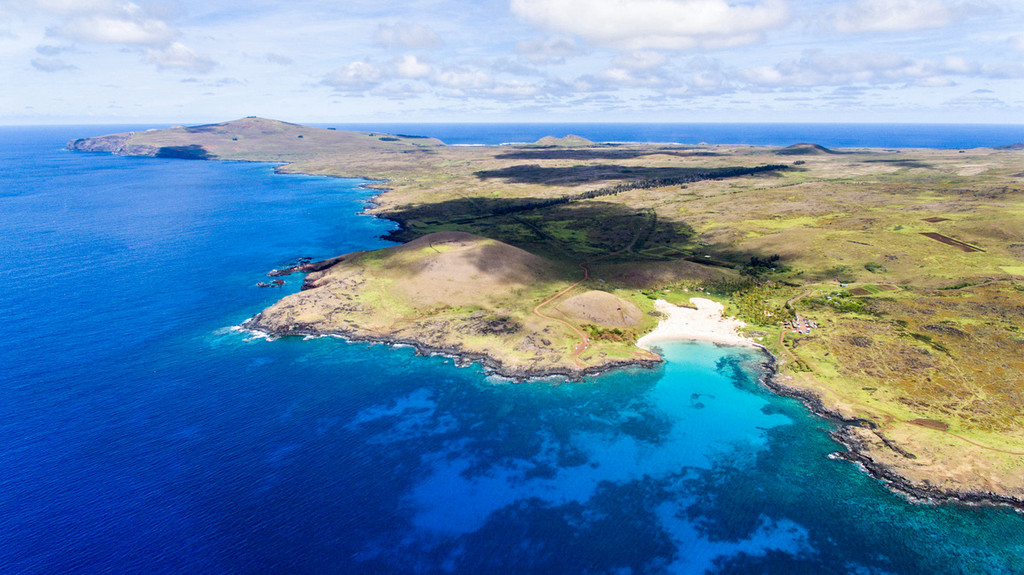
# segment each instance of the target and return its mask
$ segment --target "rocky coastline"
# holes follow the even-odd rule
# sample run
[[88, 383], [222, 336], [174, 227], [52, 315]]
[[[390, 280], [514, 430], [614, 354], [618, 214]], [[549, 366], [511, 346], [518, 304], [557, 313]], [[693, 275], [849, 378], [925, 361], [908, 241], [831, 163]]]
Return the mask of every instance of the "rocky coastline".
[[848, 451], [835, 453], [833, 457], [855, 463], [871, 476], [883, 482], [892, 490], [906, 497], [912, 502], [919, 503], [933, 504], [946, 502], [970, 505], [997, 505], [1008, 506], [1020, 513], [1024, 513], [1024, 500], [1017, 498], [988, 491], [984, 492], [971, 490], [947, 489], [931, 485], [914, 482], [907, 479], [891, 466], [875, 461], [870, 455], [870, 447], [854, 434], [850, 426], [844, 426], [831, 433], [832, 437], [846, 447]]
[[371, 343], [395, 346], [410, 346], [421, 356], [438, 355], [452, 358], [457, 366], [464, 367], [478, 362], [489, 374], [509, 379], [517, 383], [521, 383], [534, 379], [561, 377], [571, 382], [578, 382], [589, 376], [595, 376], [617, 369], [632, 367], [653, 368], [662, 363], [661, 359], [648, 360], [644, 359], [636, 359], [606, 362], [598, 366], [575, 369], [567, 369], [559, 367], [539, 368], [520, 368], [508, 366], [488, 355], [465, 350], [455, 346], [435, 346], [412, 338], [363, 333], [355, 330], [334, 330], [327, 332], [320, 331], [307, 326], [293, 325], [284, 330], [261, 324], [263, 314], [259, 313], [242, 323], [241, 328], [250, 332], [274, 338], [291, 336], [310, 337], [338, 337], [351, 342]]
[[[757, 348], [763, 355], [761, 384], [774, 394], [799, 400], [815, 415], [837, 423], [838, 427], [829, 434], [846, 449], [831, 454], [832, 458], [845, 460], [857, 465], [865, 472], [912, 502], [924, 504], [955, 503], [970, 505], [1004, 505], [1024, 513], [1024, 500], [998, 493], [944, 488], [908, 479], [895, 467], [872, 458], [872, 449], [879, 449], [857, 435], [857, 429], [867, 430], [875, 434], [885, 447], [906, 458], [915, 459], [914, 455], [904, 450], [880, 433], [876, 424], [868, 419], [849, 417], [825, 404], [820, 395], [811, 390], [786, 384], [778, 373], [778, 360], [767, 347], [746, 339], [742, 344]], [[520, 383], [533, 379], [559, 377], [574, 382], [613, 370], [627, 367], [652, 368], [664, 361], [638, 359], [607, 362], [598, 366], [575, 369], [560, 367], [531, 368], [509, 366], [489, 355], [465, 350], [456, 344], [439, 346], [409, 337], [395, 337], [383, 334], [373, 334], [352, 330], [336, 329], [321, 331], [310, 325], [290, 324], [284, 327], [263, 324], [261, 312], [242, 324], [244, 329], [273, 337], [297, 336], [308, 337], [339, 337], [348, 341], [412, 347], [420, 355], [440, 355], [452, 358], [457, 366], [467, 366], [477, 362], [488, 373]], [[268, 275], [276, 277], [296, 273], [308, 273], [322, 271], [352, 255], [348, 255], [315, 262], [300, 262], [297, 266], [272, 271]], [[315, 286], [305, 281], [301, 289], [306, 290]], [[718, 342], [717, 345], [738, 345], [734, 342]], [[673, 339], [685, 337], [677, 334]]]
[[[955, 503], [970, 505], [998, 505], [1011, 507], [1018, 512], [1024, 513], [1024, 500], [998, 493], [956, 489], [952, 490], [909, 480], [893, 467], [875, 460], [871, 455], [871, 446], [857, 435], [854, 430], [860, 428], [874, 431], [878, 428], [873, 422], [860, 418], [850, 418], [826, 406], [819, 395], [809, 390], [788, 385], [779, 380], [777, 359], [765, 346], [755, 345], [764, 354], [762, 385], [777, 395], [798, 399], [815, 415], [837, 423], [838, 427], [829, 434], [847, 450], [834, 452], [831, 457], [856, 464], [870, 476], [882, 482], [892, 490], [913, 502], [922, 504]], [[908, 458], [915, 457], [880, 436], [881, 440], [887, 447]]]
[[[826, 405], [818, 394], [810, 390], [788, 385], [779, 377], [776, 358], [768, 349], [758, 345], [765, 357], [762, 385], [776, 394], [800, 400], [815, 415], [835, 422], [839, 425], [830, 435], [847, 450], [834, 453], [831, 457], [855, 463], [871, 476], [881, 481], [894, 491], [917, 503], [932, 504], [950, 502], [972, 505], [1004, 505], [1024, 513], [1024, 499], [986, 491], [946, 488], [910, 480], [900, 473], [898, 468], [878, 461], [871, 453], [883, 445], [903, 457], [914, 457], [878, 433], [875, 423], [864, 419], [847, 417]], [[614, 369], [632, 366], [650, 368], [659, 364], [662, 360], [629, 360], [607, 363], [597, 367], [577, 370], [556, 368], [538, 369], [509, 368], [485, 354], [466, 351], [455, 346], [439, 347], [405, 337], [398, 338], [343, 330], [323, 332], [300, 325], [291, 325], [287, 330], [271, 328], [260, 324], [261, 313], [243, 323], [242, 328], [274, 337], [289, 336], [336, 336], [355, 342], [380, 343], [390, 345], [408, 345], [422, 355], [437, 354], [452, 357], [459, 366], [478, 363], [490, 373], [519, 382], [534, 378], [561, 377], [576, 381]], [[133, 133], [82, 139], [67, 143], [71, 150], [135, 156], [161, 156], [161, 146], [132, 143]], [[379, 217], [395, 221], [399, 228], [390, 233], [391, 239], [405, 231], [405, 221], [383, 211], [377, 200], [388, 191], [385, 183], [378, 181], [365, 186], [381, 192], [368, 201], [368, 211]], [[270, 275], [277, 276], [295, 272], [306, 273], [319, 271], [337, 263], [337, 259], [302, 264]], [[166, 157], [187, 157], [193, 159], [220, 159], [215, 153], [199, 154], [179, 146], [168, 148]], [[882, 443], [874, 445], [860, 435], [866, 430], [878, 436]], [[302, 168], [286, 162], [277, 172], [301, 172]]]
[[[835, 452], [830, 456], [856, 464], [870, 476], [880, 481], [912, 502], [924, 504], [953, 503], [972, 505], [1004, 505], [1024, 513], [1024, 500], [996, 493], [967, 490], [952, 490], [909, 480], [894, 467], [878, 461], [870, 455], [873, 446], [859, 437], [855, 430], [862, 429], [873, 431], [888, 448], [908, 458], [915, 457], [888, 441], [877, 430], [877, 424], [864, 418], [850, 418], [825, 404], [819, 394], [807, 389], [788, 385], [779, 378], [777, 358], [763, 345], [750, 343], [763, 354], [760, 383], [768, 390], [778, 395], [799, 400], [815, 415], [835, 422], [839, 426], [829, 434], [846, 449]], [[563, 367], [530, 368], [508, 366], [486, 354], [468, 351], [456, 345], [437, 346], [409, 337], [395, 337], [382, 334], [371, 334], [354, 330], [340, 330], [322, 331], [306, 325], [293, 324], [283, 328], [263, 324], [261, 312], [243, 323], [241, 327], [248, 331], [270, 337], [298, 336], [303, 337], [338, 337], [348, 341], [412, 347], [421, 356], [438, 355], [452, 358], [457, 366], [464, 367], [476, 363], [490, 374], [520, 383], [533, 379], [558, 377], [575, 382], [617, 369], [632, 367], [651, 369], [660, 364], [663, 360], [625, 360], [579, 369], [567, 369]], [[289, 273], [312, 271], [296, 265]]]

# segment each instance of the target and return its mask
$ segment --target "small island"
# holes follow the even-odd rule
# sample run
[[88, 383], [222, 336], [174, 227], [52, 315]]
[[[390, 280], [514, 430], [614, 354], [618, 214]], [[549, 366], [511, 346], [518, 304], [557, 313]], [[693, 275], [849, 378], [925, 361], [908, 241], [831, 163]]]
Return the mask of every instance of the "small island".
[[1024, 153], [1016, 146], [963, 150], [901, 149], [831, 149], [807, 142], [781, 148], [731, 145], [605, 144], [569, 136], [504, 146], [452, 147], [430, 137], [320, 129], [256, 118], [231, 122], [88, 138], [68, 144], [72, 149], [169, 158], [279, 162], [281, 172], [366, 178], [380, 191], [368, 213], [398, 222], [393, 247], [312, 261], [270, 274], [306, 273], [303, 289], [256, 315], [245, 327], [272, 335], [337, 335], [356, 340], [400, 343], [481, 363], [494, 372], [518, 380], [551, 374], [576, 379], [620, 366], [658, 364], [652, 341], [659, 337], [709, 337], [721, 343], [762, 346], [771, 370], [764, 383], [778, 392], [800, 398], [815, 411], [838, 422], [834, 435], [851, 450], [840, 454], [914, 499], [1002, 503], [1024, 508], [1024, 232]]

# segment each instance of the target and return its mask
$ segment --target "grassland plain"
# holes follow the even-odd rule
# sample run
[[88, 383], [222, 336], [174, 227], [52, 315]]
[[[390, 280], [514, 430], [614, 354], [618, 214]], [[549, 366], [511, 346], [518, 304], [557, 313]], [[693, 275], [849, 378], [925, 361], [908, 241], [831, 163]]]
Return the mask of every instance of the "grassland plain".
[[[717, 300], [749, 324], [748, 332], [779, 359], [776, 388], [805, 398], [817, 409], [851, 422], [838, 432], [865, 467], [907, 493], [929, 498], [1000, 501], [1024, 507], [1024, 262], [1024, 157], [1022, 150], [829, 149], [805, 144], [784, 148], [658, 144], [594, 144], [575, 137], [520, 146], [451, 147], [431, 138], [333, 131], [249, 118], [224, 124], [135, 133], [71, 142], [71, 148], [153, 156], [283, 162], [280, 171], [376, 179], [382, 191], [369, 211], [400, 223], [392, 239], [408, 242], [434, 233], [463, 232], [518, 248], [549, 263], [529, 282], [491, 283], [484, 302], [465, 301], [425, 302], [390, 286], [403, 277], [369, 272], [371, 289], [343, 292], [392, 328], [408, 330], [431, 304], [437, 318], [469, 318], [517, 325], [521, 339], [541, 332], [569, 363], [631, 358], [634, 337], [653, 326], [653, 299], [684, 303], [696, 292]], [[635, 328], [587, 323], [588, 313], [567, 314], [559, 324], [528, 313], [532, 306], [583, 278], [582, 263], [588, 278], [564, 295], [565, 299], [599, 289], [645, 312]], [[477, 330], [461, 342], [486, 355], [523, 344]], [[599, 345], [572, 358], [573, 326], [589, 334]], [[527, 365], [537, 356], [533, 348], [509, 360]], [[383, 256], [366, 256], [363, 265], [391, 266]]]

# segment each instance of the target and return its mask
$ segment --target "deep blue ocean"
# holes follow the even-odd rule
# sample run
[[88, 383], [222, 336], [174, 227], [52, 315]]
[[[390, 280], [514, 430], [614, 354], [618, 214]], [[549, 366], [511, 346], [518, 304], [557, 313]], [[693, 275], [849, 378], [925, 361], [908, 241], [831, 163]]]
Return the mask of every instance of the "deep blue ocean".
[[[0, 128], [0, 316], [6, 324], [0, 355], [0, 568], [2, 573], [764, 573], [1018, 573], [1024, 571], [1024, 516], [1004, 508], [911, 504], [849, 463], [827, 457], [841, 447], [827, 435], [833, 425], [760, 387], [759, 355], [749, 350], [683, 342], [663, 346], [667, 363], [655, 370], [622, 370], [575, 384], [546, 380], [514, 385], [443, 357], [418, 357], [412, 350], [329, 339], [254, 339], [232, 328], [286, 294], [297, 291], [302, 278], [289, 277], [283, 289], [258, 289], [267, 271], [306, 256], [316, 259], [383, 245], [390, 223], [359, 214], [373, 194], [361, 181], [274, 174], [272, 165], [131, 158], [63, 151], [69, 139], [125, 130], [124, 126]], [[439, 136], [456, 144], [488, 142], [456, 127]], [[509, 129], [502, 135], [492, 126], [488, 137], [503, 141], [539, 138]], [[572, 130], [593, 139], [628, 140], [614, 125], [605, 135]], [[986, 146], [1024, 140], [1010, 130]], [[811, 135], [785, 139], [840, 145]]]
[[598, 142], [645, 142], [695, 144], [736, 144], [774, 146], [786, 146], [798, 143], [810, 143], [839, 148], [873, 147], [878, 148], [909, 148], [920, 147], [948, 149], [1001, 146], [1024, 142], [1024, 125], [914, 124], [823, 124], [735, 123], [521, 123], [513, 124], [475, 123], [453, 124], [393, 123], [376, 124], [345, 123], [316, 125], [344, 130], [373, 131], [436, 137], [451, 145], [468, 145], [534, 142], [546, 136], [577, 135]]

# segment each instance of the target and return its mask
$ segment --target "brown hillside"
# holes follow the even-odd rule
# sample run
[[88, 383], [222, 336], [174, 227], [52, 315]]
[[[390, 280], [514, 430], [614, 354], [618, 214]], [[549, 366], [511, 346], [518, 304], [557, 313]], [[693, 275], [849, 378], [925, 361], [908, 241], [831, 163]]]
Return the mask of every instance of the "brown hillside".
[[463, 232], [452, 231], [429, 234], [402, 245], [353, 255], [326, 270], [307, 276], [308, 286], [319, 287], [343, 282], [356, 270], [371, 276], [376, 280], [389, 282], [389, 291], [416, 306], [443, 304], [447, 305], [486, 304], [497, 298], [504, 297], [514, 288], [558, 278], [557, 267], [550, 261], [504, 243]]
[[571, 319], [584, 323], [591, 323], [608, 327], [635, 327], [639, 325], [642, 319], [643, 312], [635, 304], [617, 297], [607, 292], [597, 290], [594, 290], [572, 297], [557, 305], [556, 308]]

